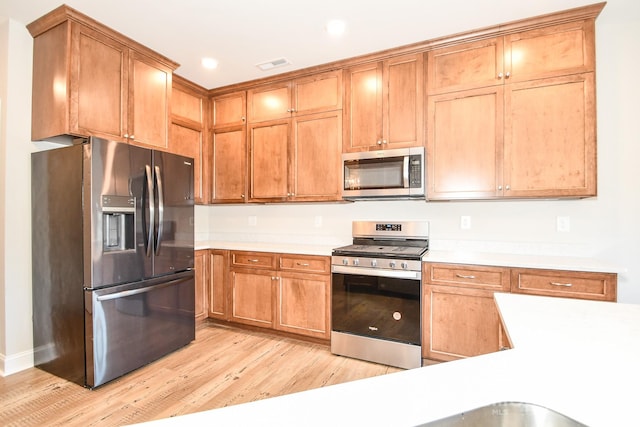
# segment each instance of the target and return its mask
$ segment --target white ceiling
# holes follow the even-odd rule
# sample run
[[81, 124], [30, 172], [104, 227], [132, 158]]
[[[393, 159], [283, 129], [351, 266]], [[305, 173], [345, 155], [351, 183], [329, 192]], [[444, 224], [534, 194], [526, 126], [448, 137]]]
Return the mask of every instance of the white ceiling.
[[[259, 78], [443, 36], [594, 3], [597, 0], [537, 0], [533, 1], [477, 0], [226, 0], [68, 0], [66, 4], [181, 64], [176, 73], [208, 89]], [[26, 25], [60, 5], [60, 0], [0, 0], [0, 17], [7, 17]], [[347, 32], [340, 40], [331, 37], [324, 32], [325, 23], [334, 17], [347, 21]], [[292, 65], [266, 72], [260, 71], [255, 64], [286, 57]], [[210, 56], [219, 60], [219, 67], [212, 71], [203, 69], [200, 62], [202, 56]]]

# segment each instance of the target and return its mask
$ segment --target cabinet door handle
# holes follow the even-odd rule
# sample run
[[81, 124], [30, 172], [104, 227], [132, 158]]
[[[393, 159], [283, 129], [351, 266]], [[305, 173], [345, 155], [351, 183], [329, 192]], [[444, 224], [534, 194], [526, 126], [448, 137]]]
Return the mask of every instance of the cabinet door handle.
[[566, 283], [554, 282], [550, 282], [550, 285], [564, 287], [572, 287], [572, 283]]
[[503, 78], [503, 74], [501, 71], [497, 76], [498, 79], [502, 79]]
[[506, 79], [510, 78], [510, 72], [506, 72], [505, 77]]
[[459, 278], [468, 279], [474, 279], [477, 278], [473, 275], [467, 275], [457, 274], [455, 275]]

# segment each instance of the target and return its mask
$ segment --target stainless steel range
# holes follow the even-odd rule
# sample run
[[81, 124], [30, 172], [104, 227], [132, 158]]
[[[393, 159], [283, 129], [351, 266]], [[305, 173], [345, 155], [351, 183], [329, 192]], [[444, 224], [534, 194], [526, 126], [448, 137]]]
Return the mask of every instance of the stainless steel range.
[[331, 353], [409, 369], [421, 366], [421, 258], [428, 251], [429, 237], [429, 223], [425, 221], [390, 222], [354, 221], [352, 227], [353, 244], [334, 249], [332, 253], [332, 318]]

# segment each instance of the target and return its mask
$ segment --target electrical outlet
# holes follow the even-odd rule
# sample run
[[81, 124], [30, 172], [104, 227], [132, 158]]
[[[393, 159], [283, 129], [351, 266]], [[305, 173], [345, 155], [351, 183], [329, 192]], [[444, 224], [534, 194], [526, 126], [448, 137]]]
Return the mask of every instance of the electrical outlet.
[[471, 217], [469, 216], [461, 216], [460, 219], [460, 228], [463, 229], [470, 229], [471, 227]]
[[318, 228], [322, 227], [323, 220], [322, 216], [318, 215], [314, 217], [314, 225], [317, 229]]
[[571, 225], [570, 224], [570, 217], [568, 216], [558, 216], [557, 219], [557, 231], [560, 232], [570, 232]]
[[251, 226], [256, 226], [257, 224], [257, 216], [249, 216], [248, 219], [248, 225]]

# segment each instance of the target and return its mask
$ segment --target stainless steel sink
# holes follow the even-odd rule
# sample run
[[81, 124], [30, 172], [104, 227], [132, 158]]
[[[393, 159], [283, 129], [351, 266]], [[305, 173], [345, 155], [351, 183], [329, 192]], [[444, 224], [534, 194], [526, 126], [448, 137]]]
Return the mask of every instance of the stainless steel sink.
[[465, 427], [469, 426], [478, 427], [576, 427], [587, 427], [587, 426], [553, 410], [534, 404], [518, 402], [499, 402], [426, 423], [419, 427]]

